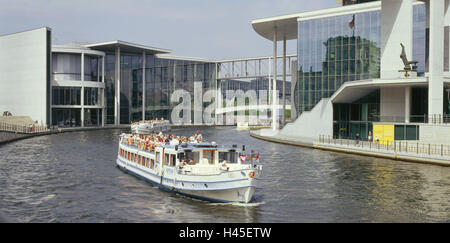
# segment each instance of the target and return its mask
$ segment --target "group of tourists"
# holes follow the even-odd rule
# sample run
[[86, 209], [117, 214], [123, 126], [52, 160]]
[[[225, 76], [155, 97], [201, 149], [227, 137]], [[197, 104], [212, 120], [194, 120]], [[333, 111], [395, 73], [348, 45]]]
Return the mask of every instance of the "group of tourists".
[[189, 137], [185, 136], [178, 136], [174, 134], [164, 134], [160, 131], [157, 133], [152, 133], [147, 135], [137, 134], [133, 134], [131, 137], [127, 138], [127, 143], [130, 144], [136, 145], [143, 149], [152, 151], [156, 147], [162, 145], [178, 145], [184, 143], [202, 143], [203, 141], [202, 135], [198, 129], [197, 131], [190, 136]]

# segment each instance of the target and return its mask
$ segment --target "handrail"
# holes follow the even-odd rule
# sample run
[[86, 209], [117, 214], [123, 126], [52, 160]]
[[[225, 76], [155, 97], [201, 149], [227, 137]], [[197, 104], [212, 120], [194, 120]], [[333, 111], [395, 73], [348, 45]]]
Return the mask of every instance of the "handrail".
[[0, 122], [0, 131], [13, 132], [20, 133], [24, 133], [29, 134], [45, 132], [46, 132], [51, 130], [45, 125], [44, 126], [35, 124], [23, 125], [8, 123], [4, 122]]
[[381, 140], [377, 143], [373, 141], [364, 140], [346, 139], [339, 139], [324, 135], [320, 135], [318, 142], [324, 144], [336, 145], [340, 146], [351, 147], [354, 149], [360, 148], [361, 149], [373, 151], [390, 151], [396, 153], [405, 153], [414, 154], [431, 155], [445, 157], [450, 157], [450, 145], [444, 144], [433, 144], [421, 143], [415, 140], [405, 140], [381, 141]]

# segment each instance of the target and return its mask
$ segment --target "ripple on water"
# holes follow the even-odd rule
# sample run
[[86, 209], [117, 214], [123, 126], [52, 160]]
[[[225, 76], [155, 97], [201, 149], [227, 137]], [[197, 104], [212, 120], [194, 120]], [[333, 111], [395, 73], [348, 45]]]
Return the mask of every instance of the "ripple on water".
[[[245, 144], [248, 152], [252, 149], [260, 152], [263, 169], [262, 187], [255, 192], [254, 198], [249, 204], [237, 203], [210, 203], [165, 192], [116, 168], [115, 159], [119, 134], [126, 130], [106, 130], [58, 134], [33, 138], [12, 143], [0, 147], [0, 153], [7, 155], [0, 162], [0, 196], [0, 206], [7, 216], [21, 222], [447, 222], [450, 217], [450, 168], [358, 156], [271, 143], [250, 137], [246, 131], [237, 131], [230, 127], [199, 128], [205, 137], [220, 144]], [[190, 135], [196, 128], [184, 129], [174, 129], [172, 133]]]

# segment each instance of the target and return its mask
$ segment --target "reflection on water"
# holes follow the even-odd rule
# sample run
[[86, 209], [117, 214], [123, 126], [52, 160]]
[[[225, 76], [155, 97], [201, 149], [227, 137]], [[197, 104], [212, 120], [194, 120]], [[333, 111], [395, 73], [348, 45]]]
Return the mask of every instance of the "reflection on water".
[[[165, 192], [116, 168], [114, 163], [117, 152], [118, 136], [122, 130], [109, 130], [69, 133], [38, 137], [17, 142], [0, 147], [3, 157], [0, 161], [0, 207], [7, 216], [20, 222], [447, 222], [450, 218], [450, 168], [344, 154], [271, 143], [251, 138], [246, 131], [235, 131], [232, 127], [200, 128], [205, 138], [220, 144], [231, 144], [246, 145], [247, 150], [254, 149], [260, 152], [263, 165], [263, 188], [256, 191], [254, 200], [250, 204], [230, 203], [209, 203]], [[176, 134], [189, 135], [196, 129], [173, 129]]]

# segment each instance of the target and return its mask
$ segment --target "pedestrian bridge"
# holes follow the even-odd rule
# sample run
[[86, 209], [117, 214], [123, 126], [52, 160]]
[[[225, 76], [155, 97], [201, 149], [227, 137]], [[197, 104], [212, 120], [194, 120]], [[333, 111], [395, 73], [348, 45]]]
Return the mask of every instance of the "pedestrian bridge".
[[[217, 80], [245, 79], [255, 79], [262, 78], [273, 77], [273, 56], [269, 57], [260, 57], [246, 58], [226, 60], [221, 60], [216, 62], [217, 66]], [[285, 75], [288, 77], [292, 76], [291, 70], [296, 70], [296, 68], [292, 66], [292, 62], [297, 60], [297, 54], [290, 54], [285, 57], [287, 62]], [[277, 77], [282, 77], [283, 56], [277, 56], [277, 70], [280, 70], [282, 72], [277, 72]]]
[[[265, 104], [267, 105], [255, 105], [237, 106], [233, 106], [220, 108], [216, 108], [215, 114], [220, 114], [232, 112], [236, 112], [250, 110], [255, 110], [260, 111], [269, 109], [271, 110], [273, 109], [273, 105], [269, 105]], [[283, 109], [283, 105], [281, 104], [279, 105], [277, 105], [276, 108], [277, 110], [281, 110]], [[291, 109], [291, 105], [286, 105], [286, 110], [290, 110]]]

